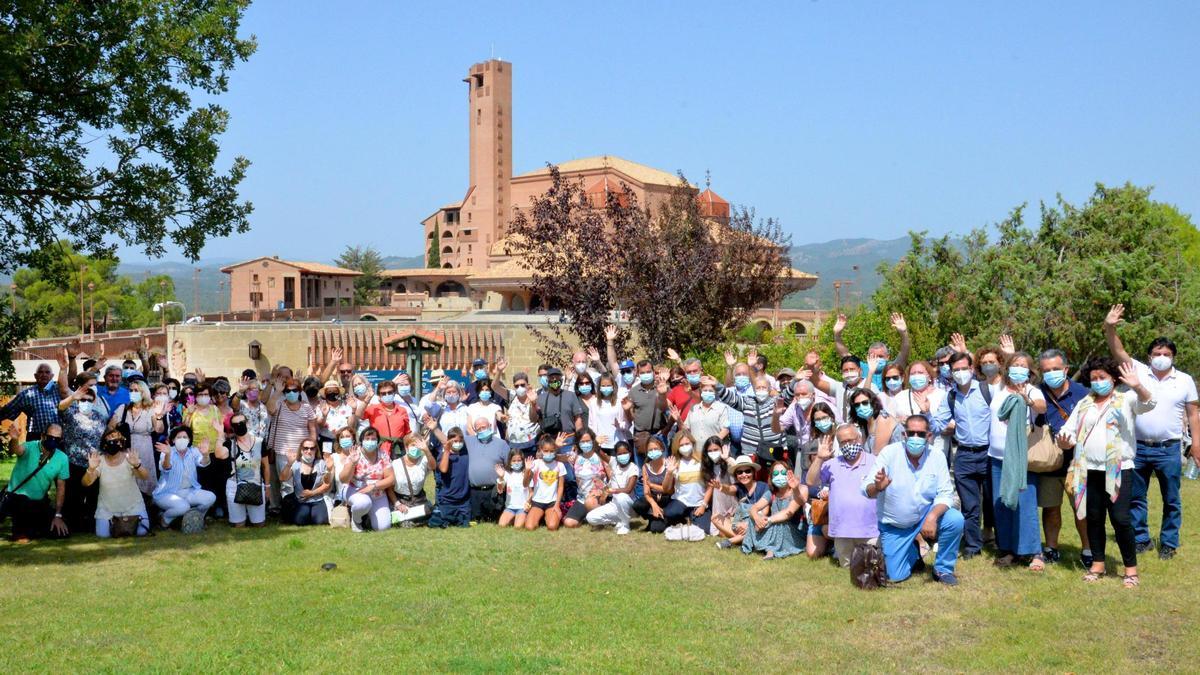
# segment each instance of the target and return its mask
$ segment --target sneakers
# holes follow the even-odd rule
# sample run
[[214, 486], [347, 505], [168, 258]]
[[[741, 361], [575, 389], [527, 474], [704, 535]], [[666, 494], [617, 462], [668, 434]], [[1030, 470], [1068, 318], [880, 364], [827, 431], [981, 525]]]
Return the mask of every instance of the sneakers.
[[1135, 552], [1139, 554], [1145, 553], [1154, 549], [1154, 542], [1152, 539], [1145, 542], [1141, 542], [1136, 544], [1135, 548]]
[[1080, 558], [1080, 563], [1084, 569], [1090, 570], [1094, 562], [1094, 558], [1093, 554], [1089, 551], [1085, 552], [1081, 551]]
[[615, 526], [615, 531], [617, 535], [626, 535], [630, 533], [630, 527], [625, 524], [619, 524]]
[[1169, 547], [1164, 546], [1160, 548], [1158, 556], [1160, 560], [1169, 560], [1173, 558], [1176, 554], [1176, 549]]
[[952, 573], [947, 573], [939, 574], [935, 572], [933, 577], [936, 582], [952, 587], [958, 585], [957, 577]]
[[1043, 551], [1043, 559], [1046, 564], [1053, 564], [1058, 563], [1061, 559], [1061, 554], [1056, 548], [1046, 547]]
[[726, 539], [722, 539], [718, 541], [717, 540], [716, 545], [718, 549], [728, 549], [732, 547], [732, 543]]

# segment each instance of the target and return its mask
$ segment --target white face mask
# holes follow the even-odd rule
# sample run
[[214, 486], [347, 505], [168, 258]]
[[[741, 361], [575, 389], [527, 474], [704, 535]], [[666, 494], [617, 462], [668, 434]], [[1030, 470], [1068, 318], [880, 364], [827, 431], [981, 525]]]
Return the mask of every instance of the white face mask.
[[720, 461], [722, 455], [721, 451], [714, 450], [707, 453], [708, 457], [714, 462]]
[[176, 450], [181, 451], [181, 452], [185, 450], [189, 447], [189, 441], [186, 436], [182, 436], [174, 440], [173, 444]]
[[574, 368], [577, 373], [581, 374], [585, 372], [587, 368], [587, 364], [582, 362], [574, 364]]
[[962, 386], [969, 384], [973, 378], [973, 373], [969, 370], [957, 370], [959, 371], [954, 371], [952, 375], [955, 382]]
[[1165, 355], [1157, 355], [1150, 359], [1151, 366], [1155, 371], [1164, 372], [1171, 369], [1173, 362], [1172, 357]]
[[812, 403], [812, 399], [807, 397], [802, 398], [797, 398], [796, 402], [798, 406], [801, 410], [807, 410]]
[[690, 457], [692, 454], [693, 446], [689, 444], [679, 445], [678, 449], [680, 456], [685, 457]]

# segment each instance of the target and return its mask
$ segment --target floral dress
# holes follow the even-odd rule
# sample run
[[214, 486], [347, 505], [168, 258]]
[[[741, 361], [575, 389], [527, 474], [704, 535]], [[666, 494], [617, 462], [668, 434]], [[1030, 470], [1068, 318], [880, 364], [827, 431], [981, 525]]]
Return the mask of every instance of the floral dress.
[[80, 402], [76, 401], [67, 410], [60, 413], [63, 429], [63, 441], [70, 464], [79, 467], [88, 467], [88, 456], [94, 450], [98, 450], [101, 439], [107, 426], [108, 416], [107, 408], [100, 400], [87, 407], [86, 413], [80, 406]]
[[[791, 519], [785, 522], [770, 524], [761, 533], [751, 522], [742, 544], [742, 552], [747, 553], [758, 551], [770, 553], [775, 557], [785, 557], [805, 552], [805, 534], [802, 527], [802, 518], [799, 512]], [[790, 489], [784, 497], [778, 497], [773, 494], [770, 495], [770, 515], [775, 515], [786, 510], [791, 504], [793, 497]]]

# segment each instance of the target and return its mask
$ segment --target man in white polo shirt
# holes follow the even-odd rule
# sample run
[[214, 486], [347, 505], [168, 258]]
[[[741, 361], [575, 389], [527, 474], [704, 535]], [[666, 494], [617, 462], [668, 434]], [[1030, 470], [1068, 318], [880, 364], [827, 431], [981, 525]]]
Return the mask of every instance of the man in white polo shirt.
[[1145, 386], [1150, 390], [1157, 405], [1152, 411], [1135, 419], [1136, 450], [1131, 507], [1138, 553], [1154, 549], [1148, 526], [1148, 483], [1151, 475], [1156, 475], [1164, 502], [1159, 542], [1159, 558], [1165, 560], [1173, 558], [1180, 542], [1179, 533], [1182, 523], [1182, 506], [1180, 494], [1181, 456], [1185, 419], [1191, 436], [1190, 454], [1195, 461], [1200, 461], [1200, 416], [1196, 386], [1192, 376], [1173, 368], [1176, 345], [1164, 336], [1152, 341], [1147, 350], [1149, 365], [1135, 360], [1126, 352], [1115, 330], [1124, 312], [1124, 305], [1118, 304], [1112, 307], [1105, 320], [1104, 329], [1107, 343], [1114, 358], [1134, 363]]

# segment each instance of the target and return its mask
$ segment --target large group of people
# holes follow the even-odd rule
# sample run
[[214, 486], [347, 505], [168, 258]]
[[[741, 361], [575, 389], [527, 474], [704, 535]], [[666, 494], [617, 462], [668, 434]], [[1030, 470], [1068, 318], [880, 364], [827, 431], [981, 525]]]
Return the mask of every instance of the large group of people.
[[[666, 363], [617, 358], [610, 327], [604, 359], [596, 347], [574, 353], [571, 362], [508, 375], [506, 360], [475, 360], [462, 383], [437, 370], [419, 384], [407, 373], [373, 384], [335, 349], [326, 368], [302, 375], [282, 364], [263, 374], [246, 369], [236, 381], [195, 371], [149, 383], [133, 362], [77, 364], [64, 349], [55, 381], [50, 364], [38, 367], [34, 382], [0, 410], [0, 419], [27, 418], [11, 442], [17, 460], [9, 485], [13, 540], [91, 532], [100, 537], [149, 535], [168, 527], [194, 532], [215, 518], [237, 527], [265, 525], [271, 517], [296, 526], [330, 525], [358, 532], [420, 526], [433, 529], [484, 522], [527, 530], [590, 527], [626, 535], [637, 526], [672, 541], [704, 542], [768, 558], [830, 556], [847, 566], [856, 547], [878, 546], [890, 581], [899, 582], [927, 568], [937, 582], [957, 585], [956, 562], [992, 548], [994, 564], [1040, 570], [1059, 562], [1064, 497], [1079, 535], [1085, 582], [1105, 578], [1108, 524], [1115, 534], [1126, 588], [1139, 585], [1137, 557], [1157, 546], [1160, 558], [1171, 559], [1179, 548], [1181, 464], [1200, 460], [1200, 423], [1194, 379], [1174, 367], [1175, 344], [1156, 338], [1138, 361], [1127, 353], [1116, 331], [1124, 307], [1111, 309], [1103, 327], [1110, 353], [1074, 367], [1061, 350], [1019, 351], [1008, 338], [972, 352], [959, 334], [927, 360], [912, 360], [905, 319], [891, 316], [901, 342], [896, 357], [882, 340], [871, 345], [863, 359], [841, 343], [844, 316], [834, 326], [839, 362], [825, 365], [813, 351], [800, 363], [771, 372], [766, 357], [751, 350], [744, 361], [727, 352], [724, 373], [706, 373], [700, 360], [668, 352]], [[1158, 480], [1164, 516], [1156, 545], [1147, 524], [1150, 478]]]

